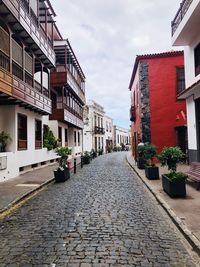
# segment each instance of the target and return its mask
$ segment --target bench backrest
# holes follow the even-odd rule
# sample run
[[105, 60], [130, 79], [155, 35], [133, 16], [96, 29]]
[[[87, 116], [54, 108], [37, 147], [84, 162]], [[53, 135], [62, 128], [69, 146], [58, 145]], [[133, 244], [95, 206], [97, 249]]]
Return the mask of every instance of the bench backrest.
[[190, 166], [190, 168], [189, 172], [194, 173], [200, 175], [200, 162], [192, 162]]

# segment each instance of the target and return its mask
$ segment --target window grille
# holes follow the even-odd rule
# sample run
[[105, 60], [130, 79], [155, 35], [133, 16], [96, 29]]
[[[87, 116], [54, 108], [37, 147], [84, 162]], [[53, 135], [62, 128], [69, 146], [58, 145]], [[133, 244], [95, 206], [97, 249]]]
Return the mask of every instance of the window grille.
[[21, 46], [14, 40], [12, 38], [12, 58], [18, 65], [22, 66], [23, 58], [23, 50]]

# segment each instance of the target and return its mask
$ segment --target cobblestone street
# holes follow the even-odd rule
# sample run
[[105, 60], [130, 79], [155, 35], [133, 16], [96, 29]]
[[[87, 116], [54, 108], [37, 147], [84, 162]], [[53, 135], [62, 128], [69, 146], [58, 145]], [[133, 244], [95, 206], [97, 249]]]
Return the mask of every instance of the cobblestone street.
[[86, 166], [68, 181], [61, 184], [51, 184], [9, 216], [0, 221], [0, 266], [19, 267], [43, 266], [51, 267], [97, 267], [122, 266], [165, 267], [169, 266], [176, 267], [191, 267], [195, 266], [189, 254], [167, 216], [137, 177], [135, 177], [133, 172], [126, 162], [125, 152], [104, 155], [93, 160], [91, 164]]

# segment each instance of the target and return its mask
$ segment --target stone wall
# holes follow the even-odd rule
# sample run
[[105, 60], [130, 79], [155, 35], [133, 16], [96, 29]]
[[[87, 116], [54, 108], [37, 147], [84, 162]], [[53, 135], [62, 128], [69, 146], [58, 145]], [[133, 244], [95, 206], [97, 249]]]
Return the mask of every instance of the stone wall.
[[141, 62], [143, 63], [140, 63], [139, 71], [139, 75], [140, 83], [139, 81], [140, 87], [140, 94], [141, 108], [140, 113], [141, 111], [141, 120], [142, 138], [143, 142], [151, 142], [151, 138], [150, 121], [150, 113], [149, 94], [149, 89], [148, 70], [148, 65], [149, 64]]

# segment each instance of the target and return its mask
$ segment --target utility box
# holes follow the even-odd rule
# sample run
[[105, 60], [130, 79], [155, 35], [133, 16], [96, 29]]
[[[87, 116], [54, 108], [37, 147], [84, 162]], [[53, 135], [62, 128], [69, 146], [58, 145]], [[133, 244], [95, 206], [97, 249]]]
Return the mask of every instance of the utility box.
[[0, 170], [3, 170], [7, 168], [7, 156], [2, 156], [4, 157], [0, 157]]

